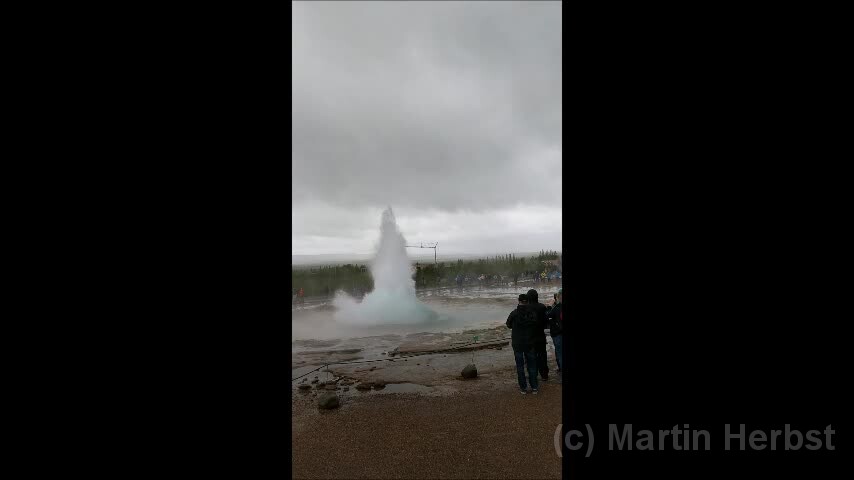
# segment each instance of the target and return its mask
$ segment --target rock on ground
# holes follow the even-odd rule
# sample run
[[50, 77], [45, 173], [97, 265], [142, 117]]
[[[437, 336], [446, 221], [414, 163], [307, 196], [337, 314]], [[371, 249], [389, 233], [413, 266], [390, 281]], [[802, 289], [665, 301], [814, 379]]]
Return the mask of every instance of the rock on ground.
[[473, 364], [469, 364], [462, 370], [461, 374], [463, 378], [473, 378], [477, 377], [477, 370], [475, 365]]
[[333, 393], [325, 393], [318, 398], [318, 404], [319, 408], [324, 409], [333, 409], [339, 407], [339, 400], [337, 396]]

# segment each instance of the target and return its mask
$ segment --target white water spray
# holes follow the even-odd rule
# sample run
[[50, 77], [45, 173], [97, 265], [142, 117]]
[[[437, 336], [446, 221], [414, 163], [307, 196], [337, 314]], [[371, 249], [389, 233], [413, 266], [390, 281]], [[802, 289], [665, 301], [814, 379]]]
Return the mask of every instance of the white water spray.
[[407, 255], [405, 247], [406, 241], [398, 229], [391, 206], [382, 213], [381, 234], [378, 249], [370, 268], [374, 283], [374, 290], [366, 295], [360, 303], [339, 290], [332, 304], [337, 308], [334, 319], [341, 323], [361, 326], [414, 324], [427, 322], [437, 318], [437, 314], [416, 299], [415, 292], [415, 284], [412, 276], [410, 260]]

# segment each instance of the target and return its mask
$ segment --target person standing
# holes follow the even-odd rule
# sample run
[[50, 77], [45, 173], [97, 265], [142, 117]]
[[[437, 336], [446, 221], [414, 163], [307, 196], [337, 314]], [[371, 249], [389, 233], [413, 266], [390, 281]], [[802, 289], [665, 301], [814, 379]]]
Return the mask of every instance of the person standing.
[[549, 371], [547, 359], [547, 342], [544, 329], [548, 328], [546, 313], [546, 306], [538, 302], [538, 294], [535, 289], [531, 289], [527, 292], [528, 302], [528, 307], [534, 311], [536, 318], [536, 325], [534, 333], [534, 344], [537, 362], [537, 366], [540, 376], [543, 381], [548, 381]]
[[518, 298], [518, 305], [509, 315], [506, 322], [506, 326], [512, 329], [511, 342], [514, 353], [519, 388], [522, 395], [527, 394], [527, 384], [525, 374], [525, 367], [527, 363], [528, 378], [530, 382], [533, 394], [538, 394], [537, 367], [537, 361], [534, 346], [534, 334], [537, 326], [536, 313], [528, 305], [528, 295], [520, 294]]
[[555, 301], [551, 308], [547, 311], [547, 318], [551, 337], [554, 345], [558, 376], [562, 374], [562, 324], [563, 320], [562, 309], [562, 290], [561, 288], [555, 296]]

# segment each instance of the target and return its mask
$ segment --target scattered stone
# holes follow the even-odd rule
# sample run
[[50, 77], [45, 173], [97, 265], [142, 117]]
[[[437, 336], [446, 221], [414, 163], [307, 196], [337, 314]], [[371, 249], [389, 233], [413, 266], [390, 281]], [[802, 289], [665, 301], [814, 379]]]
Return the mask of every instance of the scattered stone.
[[344, 386], [346, 387], [343, 387], [343, 391], [349, 391], [349, 387], [348, 386]]
[[340, 383], [342, 384], [340, 385], [344, 386], [348, 386], [354, 384], [352, 383], [355, 383], [350, 380], [346, 380]]
[[315, 377], [312, 381], [311, 383], [314, 384], [318, 383], [318, 379]]
[[336, 381], [334, 380], [329, 380], [331, 381], [327, 381], [326, 380], [325, 385], [335, 385], [336, 383]]
[[473, 364], [469, 364], [463, 369], [461, 374], [463, 378], [473, 378], [477, 377], [477, 370], [475, 365]]
[[318, 404], [319, 408], [324, 409], [333, 409], [339, 407], [339, 400], [337, 396], [333, 393], [325, 393], [318, 397]]
[[369, 383], [361, 383], [355, 386], [356, 389], [362, 391], [366, 391], [371, 389], [371, 384]]
[[332, 385], [325, 385], [325, 389], [329, 391], [333, 391], [337, 388], [335, 384], [330, 384]]
[[376, 369], [376, 368], [377, 367], [373, 366], [368, 370], [372, 371]]
[[302, 384], [298, 386], [299, 389], [303, 391], [308, 391], [311, 387], [310, 385], [306, 384]]
[[415, 365], [419, 366], [422, 364], [418, 363]]
[[386, 383], [382, 381], [377, 381], [379, 382], [374, 382], [373, 387], [374, 389], [379, 390], [385, 388], [386, 384]]

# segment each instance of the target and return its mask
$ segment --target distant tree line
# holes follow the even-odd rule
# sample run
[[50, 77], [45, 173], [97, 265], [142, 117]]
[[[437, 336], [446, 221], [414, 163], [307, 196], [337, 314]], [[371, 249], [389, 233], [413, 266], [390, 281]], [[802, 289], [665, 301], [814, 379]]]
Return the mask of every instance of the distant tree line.
[[343, 290], [352, 294], [359, 294], [373, 290], [373, 280], [366, 265], [347, 264], [338, 266], [325, 266], [309, 268], [292, 269], [292, 285], [295, 290], [303, 287], [305, 296], [331, 296], [338, 290]]
[[416, 270], [415, 279], [417, 287], [428, 287], [448, 285], [460, 285], [502, 282], [512, 282], [527, 278], [534, 277], [545, 271], [551, 272], [555, 268], [543, 265], [543, 260], [558, 259], [558, 252], [543, 252], [536, 257], [527, 258], [523, 257], [518, 258], [513, 254], [502, 255], [469, 261], [459, 260], [455, 262], [419, 265]]
[[[413, 277], [417, 288], [479, 284], [489, 284], [499, 282], [512, 282], [531, 278], [540, 279], [542, 273], [549, 273], [560, 270], [560, 266], [547, 265], [543, 261], [559, 259], [560, 253], [555, 251], [541, 251], [538, 256], [517, 258], [514, 254], [510, 254], [465, 261], [461, 259], [455, 262], [425, 263], [417, 263]], [[339, 289], [351, 294], [360, 295], [373, 290], [373, 280], [367, 265], [347, 265], [292, 269], [292, 284], [295, 289], [303, 288], [306, 296], [331, 296]]]
[[554, 260], [558, 259], [560, 254], [556, 251], [550, 251], [552, 250], [547, 251], [541, 250], [539, 255], [536, 258], [539, 260]]

